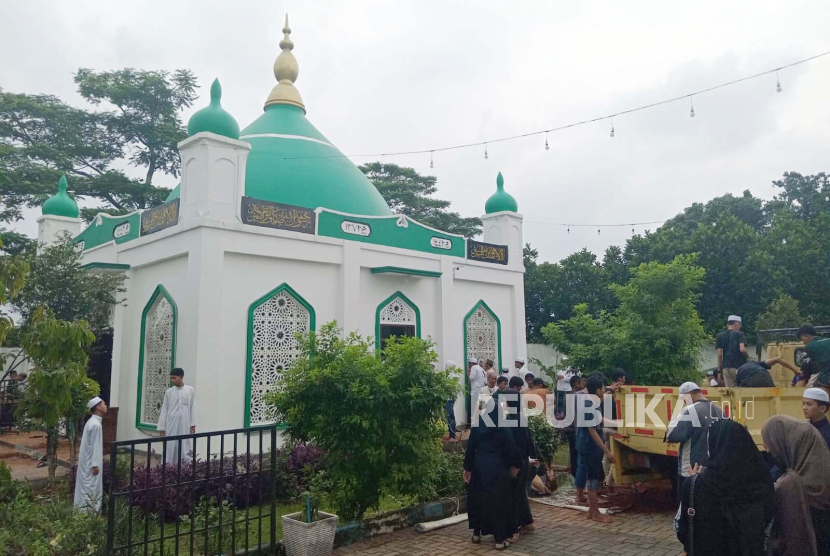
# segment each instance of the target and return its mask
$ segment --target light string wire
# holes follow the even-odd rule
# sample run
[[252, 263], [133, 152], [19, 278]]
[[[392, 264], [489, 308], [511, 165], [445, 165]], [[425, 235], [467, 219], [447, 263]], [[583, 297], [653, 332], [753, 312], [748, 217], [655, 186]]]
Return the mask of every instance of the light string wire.
[[485, 146], [490, 143], [498, 143], [560, 131], [588, 124], [611, 119], [615, 117], [629, 114], [690, 98], [695, 95], [699, 95], [774, 73], [829, 55], [830, 50], [822, 53], [765, 71], [671, 98], [610, 114], [542, 130], [493, 139], [451, 146], [417, 150], [389, 152], [366, 154], [345, 154], [314, 156], [283, 157], [283, 160], [365, 157], [380, 157], [424, 154], [449, 151], [467, 148]]
[[580, 227], [598, 228], [605, 227], [621, 227], [638, 226], [658, 224], [663, 224], [667, 220], [663, 220], [644, 222], [620, 223], [612, 224], [591, 224], [547, 222], [541, 221], [524, 221], [525, 223], [557, 226]]

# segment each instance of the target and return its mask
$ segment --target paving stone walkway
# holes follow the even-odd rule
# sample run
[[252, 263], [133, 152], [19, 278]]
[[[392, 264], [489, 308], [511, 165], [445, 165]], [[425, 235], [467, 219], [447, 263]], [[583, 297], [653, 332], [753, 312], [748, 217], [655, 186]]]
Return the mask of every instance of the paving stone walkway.
[[[523, 536], [521, 540], [503, 552], [512, 556], [526, 555], [531, 556], [597, 556], [602, 555], [625, 556], [677, 556], [682, 554], [682, 546], [676, 539], [672, 528], [673, 512], [665, 508], [635, 508], [613, 517], [614, 522], [608, 526], [588, 521], [585, 513], [531, 502], [537, 530]], [[373, 538], [336, 550], [334, 556], [436, 556], [494, 554], [492, 537], [485, 537], [480, 545], [470, 543], [470, 533], [465, 522], [430, 533], [418, 533], [412, 528]]]

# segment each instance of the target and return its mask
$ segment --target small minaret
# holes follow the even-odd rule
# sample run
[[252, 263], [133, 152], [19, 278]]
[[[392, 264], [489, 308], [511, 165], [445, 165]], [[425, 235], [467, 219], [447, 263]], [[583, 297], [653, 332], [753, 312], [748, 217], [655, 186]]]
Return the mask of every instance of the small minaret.
[[504, 190], [504, 180], [502, 175], [499, 171], [496, 182], [497, 190], [487, 201], [485, 207], [485, 214], [482, 218], [483, 226], [483, 242], [508, 246], [508, 265], [523, 265], [522, 215], [518, 214], [518, 205], [515, 199]]
[[238, 213], [244, 189], [246, 162], [252, 145], [239, 139], [240, 130], [237, 122], [221, 105], [222, 88], [217, 78], [210, 88], [210, 105], [193, 114], [188, 123], [188, 138], [178, 144], [182, 163], [180, 222], [203, 218], [226, 222], [239, 221]]
[[59, 241], [67, 232], [71, 238], [81, 232], [82, 221], [79, 217], [79, 209], [77, 203], [67, 192], [67, 180], [65, 174], [60, 178], [58, 192], [43, 203], [42, 208], [42, 215], [37, 219], [38, 227], [38, 252], [43, 246]]

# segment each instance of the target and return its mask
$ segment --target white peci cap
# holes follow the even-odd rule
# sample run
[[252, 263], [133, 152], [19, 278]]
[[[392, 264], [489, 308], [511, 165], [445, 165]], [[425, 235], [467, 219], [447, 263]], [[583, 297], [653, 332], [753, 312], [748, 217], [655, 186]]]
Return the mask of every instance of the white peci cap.
[[693, 382], [685, 382], [680, 386], [679, 391], [680, 395], [685, 395], [697, 390], [701, 390], [700, 386]]
[[727, 322], [734, 321], [738, 322], [742, 322], [742, 320], [740, 316], [736, 315], [730, 315], [727, 320]]
[[468, 357], [468, 363], [472, 363], [476, 364], [480, 361], [478, 359], [474, 357], [470, 357], [469, 359]]
[[525, 363], [525, 359], [520, 357], [517, 357], [515, 360], [515, 361], [523, 364]]
[[102, 398], [96, 396], [88, 401], [87, 406], [88, 410], [93, 410], [99, 403], [103, 401]]
[[804, 393], [803, 396], [804, 399], [810, 399], [826, 403], [830, 403], [830, 396], [827, 392], [820, 388], [807, 388]]

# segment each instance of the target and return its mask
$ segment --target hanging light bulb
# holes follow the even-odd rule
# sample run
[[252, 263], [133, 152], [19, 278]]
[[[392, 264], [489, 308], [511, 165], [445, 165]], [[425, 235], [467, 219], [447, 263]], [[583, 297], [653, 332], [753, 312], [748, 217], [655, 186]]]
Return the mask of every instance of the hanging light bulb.
[[568, 226], [567, 231], [568, 235], [570, 233], [570, 229]]
[[776, 90], [778, 93], [782, 92], [782, 88], [780, 82], [778, 71], [776, 71], [776, 79], [777, 83], [776, 86]]
[[384, 155], [382, 155], [380, 167], [380, 171], [383, 172], [384, 168]]
[[490, 158], [488, 156], [488, 146], [486, 142], [485, 144], [485, 149], [484, 158], [486, 159]]
[[601, 230], [598, 228], [597, 232], [599, 236], [600, 234], [601, 236]]
[[430, 168], [432, 168], [434, 167], [433, 158], [433, 153], [431, 150], [430, 155]]
[[612, 116], [612, 125], [610, 133], [610, 137], [613, 138], [615, 135], [614, 120]]
[[549, 150], [548, 136], [548, 132], [546, 130], [545, 135], [545, 150]]
[[631, 231], [633, 235], [635, 233], [635, 229], [632, 227]]
[[693, 96], [690, 96], [691, 109], [690, 112], [690, 117], [693, 118], [695, 117], [695, 112], [693, 102]]

